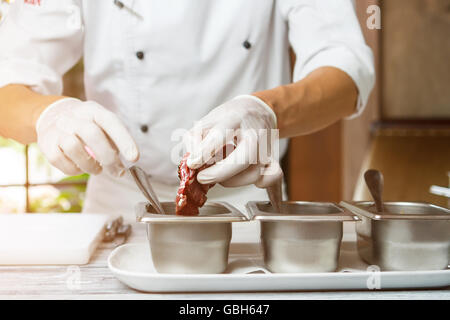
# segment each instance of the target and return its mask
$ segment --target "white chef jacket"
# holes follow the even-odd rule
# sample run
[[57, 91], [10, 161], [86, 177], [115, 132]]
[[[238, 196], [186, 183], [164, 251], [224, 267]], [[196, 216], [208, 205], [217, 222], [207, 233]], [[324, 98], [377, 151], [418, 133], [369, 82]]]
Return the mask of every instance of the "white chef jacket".
[[[312, 71], [323, 66], [333, 66], [346, 72], [354, 81], [359, 91], [358, 112], [363, 109], [374, 83], [374, 70], [372, 53], [363, 38], [351, 0], [163, 0], [121, 0], [125, 7], [121, 8], [111, 0], [16, 0], [0, 27], [0, 87], [12, 83], [28, 85], [37, 92], [45, 94], [62, 94], [62, 77], [83, 55], [85, 68], [84, 80], [87, 99], [95, 101], [116, 113], [128, 128], [139, 146], [141, 155], [139, 163], [157, 182], [173, 187], [177, 182], [176, 163], [170, 161], [175, 146], [180, 145], [180, 141], [172, 141], [171, 137], [177, 128], [189, 128], [216, 106], [240, 94], [248, 94], [302, 79]], [[121, 184], [110, 177], [92, 177], [88, 188], [100, 191], [107, 182]], [[292, 77], [289, 56], [289, 47], [293, 48], [297, 58]], [[105, 201], [116, 195], [104, 195]]]

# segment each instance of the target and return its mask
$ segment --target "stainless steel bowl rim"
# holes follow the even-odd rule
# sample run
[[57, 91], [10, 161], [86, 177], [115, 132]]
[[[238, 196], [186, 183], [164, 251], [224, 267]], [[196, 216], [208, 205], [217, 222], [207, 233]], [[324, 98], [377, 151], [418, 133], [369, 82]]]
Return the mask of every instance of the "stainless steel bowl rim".
[[347, 209], [358, 216], [368, 218], [374, 220], [450, 220], [450, 210], [431, 204], [423, 202], [388, 202], [384, 202], [384, 204], [389, 205], [415, 206], [419, 205], [424, 206], [435, 209], [441, 210], [444, 213], [440, 214], [429, 214], [425, 215], [421, 214], [410, 214], [406, 213], [400, 214], [396, 214], [387, 212], [381, 213], [375, 213], [366, 209], [362, 206], [370, 204], [371, 206], [374, 205], [374, 201], [342, 201], [338, 204], [343, 207]]
[[319, 202], [297, 201], [283, 201], [283, 204], [293, 204], [301, 206], [303, 205], [314, 206], [331, 206], [335, 208], [337, 212], [335, 213], [314, 214], [308, 213], [294, 213], [296, 214], [271, 213], [262, 211], [258, 208], [257, 204], [271, 204], [267, 201], [249, 201], [246, 206], [250, 220], [269, 221], [352, 221], [359, 220], [358, 217], [351, 213], [346, 209], [341, 207], [334, 203], [330, 202]]
[[[178, 216], [174, 214], [168, 214], [164, 215], [151, 213], [147, 211], [148, 202], [141, 202], [137, 204], [135, 208], [136, 216], [136, 221], [140, 223], [218, 223], [241, 222], [249, 221], [246, 216], [233, 206], [225, 202], [219, 201], [213, 201], [205, 203], [204, 208], [211, 207], [222, 207], [228, 210], [228, 213], [207, 215], [189, 216]], [[161, 202], [162, 205], [171, 203], [173, 202]]]

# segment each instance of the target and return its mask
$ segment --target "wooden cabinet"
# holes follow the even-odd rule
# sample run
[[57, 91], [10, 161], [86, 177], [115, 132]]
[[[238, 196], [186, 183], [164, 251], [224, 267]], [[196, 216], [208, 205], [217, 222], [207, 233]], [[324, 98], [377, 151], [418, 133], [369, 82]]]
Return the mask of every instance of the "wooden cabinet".
[[[325, 200], [336, 201], [353, 198], [353, 193], [357, 181], [361, 182], [360, 171], [371, 166], [376, 166], [384, 171], [386, 180], [393, 183], [385, 190], [389, 198], [399, 200], [425, 200], [441, 204], [442, 200], [428, 194], [429, 185], [433, 183], [445, 186], [449, 182], [445, 171], [450, 169], [446, 163], [450, 163], [450, 154], [445, 146], [450, 144], [450, 136], [444, 134], [439, 137], [426, 136], [419, 139], [412, 136], [403, 138], [393, 135], [379, 134], [374, 143], [371, 128], [373, 121], [390, 124], [394, 120], [403, 123], [412, 119], [421, 127], [431, 120], [438, 120], [441, 127], [450, 129], [450, 0], [398, 0], [394, 1], [356, 0], [356, 6], [358, 15], [367, 42], [374, 52], [377, 72], [377, 82], [367, 107], [362, 116], [354, 120], [341, 122], [314, 134], [293, 139], [288, 156], [288, 181], [290, 198], [294, 200]], [[381, 30], [369, 30], [366, 26], [368, 6], [374, 4], [381, 7]], [[362, 195], [367, 199], [369, 195], [365, 192], [358, 192], [358, 198]], [[432, 165], [439, 159], [441, 165]], [[410, 176], [408, 170], [414, 170]]]
[[[292, 138], [286, 162], [289, 198], [293, 200], [338, 201], [344, 198], [348, 199], [352, 197], [354, 188], [358, 178], [359, 172], [370, 143], [370, 126], [373, 121], [377, 120], [379, 116], [380, 94], [380, 85], [378, 77], [376, 84], [364, 113], [358, 118], [351, 120], [343, 120], [319, 132], [305, 136]], [[375, 57], [376, 69], [379, 70], [380, 64], [380, 31], [376, 29], [369, 30], [366, 26], [366, 21], [369, 16], [366, 11], [367, 6], [380, 3], [375, 0], [357, 0], [356, 5], [357, 12], [366, 41], [373, 51]]]
[[382, 49], [383, 61], [381, 75], [383, 85], [382, 106], [382, 119], [403, 119], [407, 118], [422, 119], [450, 118], [450, 0], [396, 0], [394, 1], [383, 1], [382, 6], [383, 27], [382, 40]]

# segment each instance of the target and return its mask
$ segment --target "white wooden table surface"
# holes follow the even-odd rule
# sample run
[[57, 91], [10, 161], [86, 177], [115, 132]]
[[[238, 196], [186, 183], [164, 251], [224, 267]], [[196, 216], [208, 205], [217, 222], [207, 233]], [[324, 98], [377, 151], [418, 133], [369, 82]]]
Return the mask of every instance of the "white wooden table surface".
[[[112, 243], [101, 243], [88, 265], [80, 266], [28, 266], [18, 267], [0, 266], [0, 299], [197, 299], [201, 300], [210, 299], [223, 299], [227, 300], [238, 299], [366, 299], [441, 299], [450, 300], [450, 288], [434, 290], [390, 291], [363, 291], [307, 292], [221, 293], [200, 293], [149, 294], [136, 291], [119, 282], [108, 269], [106, 260], [109, 254], [116, 245]], [[146, 242], [145, 231], [142, 226], [134, 225], [132, 235], [128, 242]]]

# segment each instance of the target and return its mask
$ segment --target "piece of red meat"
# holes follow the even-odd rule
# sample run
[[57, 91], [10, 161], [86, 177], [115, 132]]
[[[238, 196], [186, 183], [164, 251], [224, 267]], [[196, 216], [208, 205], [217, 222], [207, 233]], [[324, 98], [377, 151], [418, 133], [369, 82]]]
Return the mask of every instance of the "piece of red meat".
[[180, 181], [180, 185], [177, 192], [176, 199], [176, 215], [194, 216], [199, 214], [199, 207], [203, 206], [207, 199], [206, 195], [208, 191], [214, 184], [208, 185], [200, 184], [197, 180], [197, 173], [207, 167], [209, 165], [205, 165], [197, 169], [190, 169], [187, 165], [187, 159], [190, 153], [186, 153], [183, 157], [179, 166], [178, 167], [178, 174]]
[[[187, 165], [187, 159], [190, 153], [186, 153], [183, 157], [178, 168], [178, 176], [180, 180], [180, 185], [178, 189], [175, 202], [176, 204], [176, 215], [194, 216], [199, 214], [199, 208], [203, 206], [207, 199], [206, 195], [209, 189], [213, 187], [216, 184], [200, 184], [197, 180], [197, 174], [202, 170], [212, 165], [214, 163], [207, 163], [197, 169], [190, 169]], [[236, 141], [232, 144], [227, 144], [215, 155], [214, 160], [220, 160], [225, 158], [235, 149]]]

